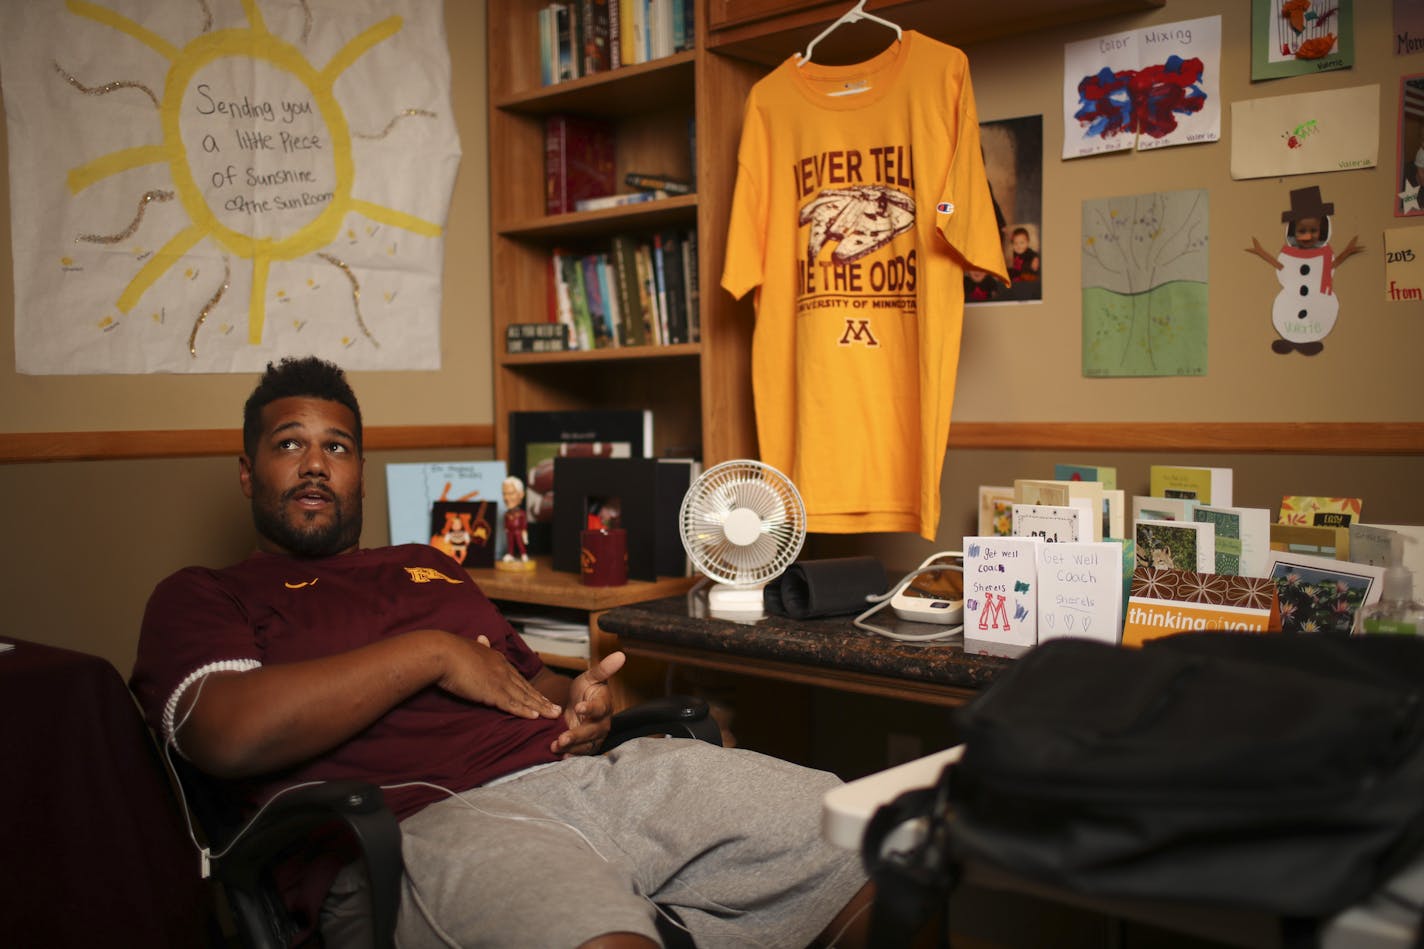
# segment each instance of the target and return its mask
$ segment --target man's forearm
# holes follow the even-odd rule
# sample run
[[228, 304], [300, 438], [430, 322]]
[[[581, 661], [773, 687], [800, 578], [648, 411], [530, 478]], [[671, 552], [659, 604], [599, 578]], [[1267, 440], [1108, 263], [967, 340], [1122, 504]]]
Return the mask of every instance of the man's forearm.
[[357, 733], [398, 703], [426, 687], [439, 682], [446, 670], [446, 651], [450, 634], [435, 630], [419, 630], [373, 643], [345, 653], [296, 663], [272, 665], [240, 673], [216, 672], [188, 690], [177, 709], [177, 742], [183, 754], [203, 770], [222, 777], [235, 778], [274, 771], [318, 755]]

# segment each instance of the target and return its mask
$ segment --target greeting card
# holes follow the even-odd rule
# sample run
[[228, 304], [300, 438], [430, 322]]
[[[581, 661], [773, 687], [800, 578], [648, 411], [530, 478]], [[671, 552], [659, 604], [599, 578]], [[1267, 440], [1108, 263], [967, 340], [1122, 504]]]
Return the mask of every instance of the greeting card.
[[1123, 577], [1122, 548], [1120, 543], [1109, 541], [1090, 543], [1071, 542], [1039, 545], [1038, 550], [1038, 641], [1059, 637], [1091, 638], [1114, 644], [1121, 640]]
[[1018, 537], [965, 537], [964, 542], [964, 646], [966, 653], [1016, 657], [1037, 643], [1037, 550], [1044, 542], [1036, 538]]

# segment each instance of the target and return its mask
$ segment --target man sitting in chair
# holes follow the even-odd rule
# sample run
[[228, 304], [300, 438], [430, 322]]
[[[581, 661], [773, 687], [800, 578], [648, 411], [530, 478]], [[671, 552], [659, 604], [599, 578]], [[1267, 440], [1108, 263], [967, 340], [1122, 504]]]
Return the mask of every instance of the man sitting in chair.
[[[246, 403], [239, 480], [259, 533], [256, 553], [228, 569], [186, 568], [159, 583], [146, 609], [132, 685], [153, 728], [200, 769], [234, 782], [254, 807], [295, 784], [353, 778], [379, 785], [401, 824], [406, 873], [396, 935], [402, 946], [657, 946], [654, 903], [673, 906], [696, 942], [705, 946], [805, 946], [865, 920], [870, 891], [856, 857], [819, 840], [820, 801], [837, 778], [744, 750], [728, 750], [690, 739], [646, 738], [598, 756], [611, 713], [607, 682], [625, 660], [616, 652], [572, 681], [545, 668], [456, 562], [426, 544], [361, 550], [363, 461], [360, 407], [340, 368], [312, 357], [270, 365]], [[327, 946], [342, 945], [361, 897], [362, 871], [350, 865], [321, 887], [320, 923]]]

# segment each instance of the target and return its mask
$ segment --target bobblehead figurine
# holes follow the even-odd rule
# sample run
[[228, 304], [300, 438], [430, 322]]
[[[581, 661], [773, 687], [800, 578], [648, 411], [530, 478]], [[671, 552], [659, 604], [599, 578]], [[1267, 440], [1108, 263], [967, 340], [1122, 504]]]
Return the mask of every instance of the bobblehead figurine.
[[1279, 337], [1271, 343], [1273, 351], [1282, 355], [1294, 351], [1313, 356], [1324, 350], [1323, 338], [1332, 331], [1338, 316], [1339, 302], [1333, 291], [1332, 276], [1334, 268], [1363, 249], [1355, 236], [1337, 257], [1329, 246], [1330, 216], [1334, 211], [1333, 204], [1322, 201], [1319, 187], [1313, 186], [1290, 191], [1291, 208], [1280, 216], [1286, 226], [1286, 243], [1274, 257], [1255, 239], [1247, 252], [1257, 255], [1274, 267], [1281, 287], [1272, 308], [1272, 323]]
[[510, 475], [502, 482], [502, 490], [506, 508], [504, 523], [506, 535], [506, 552], [500, 561], [495, 564], [497, 569], [522, 571], [533, 570], [535, 565], [527, 555], [528, 531], [528, 516], [524, 506], [525, 488], [519, 478]]

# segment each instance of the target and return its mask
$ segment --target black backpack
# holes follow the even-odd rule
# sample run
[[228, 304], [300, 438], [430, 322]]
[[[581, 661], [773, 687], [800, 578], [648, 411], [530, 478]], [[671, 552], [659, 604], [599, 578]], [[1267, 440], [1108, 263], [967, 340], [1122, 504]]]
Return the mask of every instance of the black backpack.
[[[878, 945], [905, 945], [924, 919], [943, 909], [965, 861], [977, 861], [1027, 878], [1091, 896], [1179, 901], [1266, 911], [1296, 923], [1324, 920], [1368, 896], [1421, 850], [1424, 843], [1424, 638], [1408, 636], [1335, 637], [1271, 634], [1191, 633], [1151, 641], [1139, 650], [1074, 639], [1052, 640], [1028, 652], [955, 717], [964, 752], [932, 788], [907, 793], [879, 810], [867, 828], [862, 855], [879, 887], [871, 931]], [[929, 829], [908, 851], [884, 853], [888, 833], [915, 818]]]

